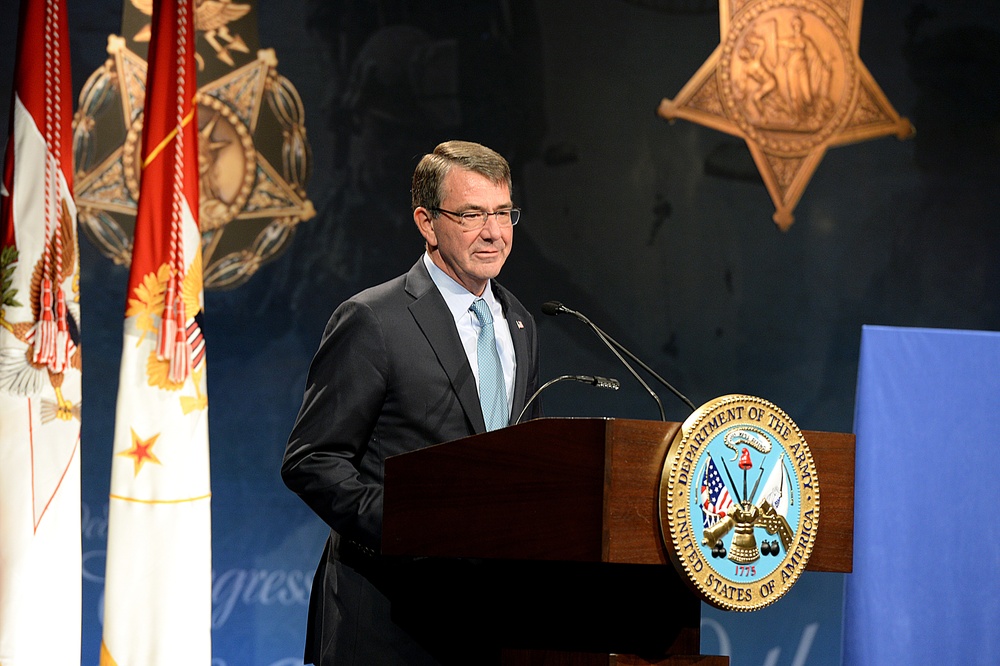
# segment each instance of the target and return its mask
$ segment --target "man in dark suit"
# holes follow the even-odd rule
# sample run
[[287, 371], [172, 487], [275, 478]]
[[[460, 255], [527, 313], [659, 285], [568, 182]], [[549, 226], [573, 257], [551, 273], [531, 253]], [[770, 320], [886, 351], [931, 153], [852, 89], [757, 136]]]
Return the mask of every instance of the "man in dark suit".
[[364, 291], [341, 304], [332, 315], [310, 369], [301, 409], [289, 438], [281, 470], [283, 479], [332, 529], [313, 582], [306, 642], [305, 663], [346, 665], [435, 664], [439, 660], [392, 619], [389, 596], [395, 581], [407, 570], [380, 557], [384, 461], [389, 456], [501, 427], [517, 417], [539, 384], [535, 321], [514, 296], [494, 281], [511, 249], [513, 229], [521, 212], [512, 205], [510, 168], [502, 156], [479, 144], [455, 141], [442, 143], [420, 161], [413, 176], [412, 199], [413, 217], [427, 251], [406, 274]]

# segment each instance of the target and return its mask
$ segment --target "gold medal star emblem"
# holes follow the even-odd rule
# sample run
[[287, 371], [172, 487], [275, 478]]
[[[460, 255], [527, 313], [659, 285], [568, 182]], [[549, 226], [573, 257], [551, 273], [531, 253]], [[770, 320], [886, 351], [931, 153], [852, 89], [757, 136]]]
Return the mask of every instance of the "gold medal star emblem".
[[686, 119], [745, 139], [776, 208], [773, 220], [784, 231], [794, 222], [792, 212], [827, 148], [892, 134], [903, 140], [915, 132], [910, 122], [898, 115], [858, 55], [863, 0], [720, 0], [720, 44], [674, 100], [663, 99], [657, 113], [667, 120]]
[[[272, 49], [259, 49], [253, 59], [200, 86], [197, 96], [199, 131], [198, 165], [200, 181], [199, 226], [202, 231], [203, 281], [204, 289], [230, 289], [245, 283], [266, 262], [274, 259], [291, 240], [296, 225], [315, 216], [315, 210], [304, 189], [313, 162], [306, 139], [303, 104], [293, 85], [277, 72], [277, 57]], [[118, 264], [127, 265], [131, 262], [132, 238], [142, 170], [140, 156], [147, 63], [119, 35], [108, 38], [108, 61], [93, 73], [81, 92], [75, 124], [75, 194], [80, 226], [101, 252]], [[214, 3], [204, 2], [198, 11]]]

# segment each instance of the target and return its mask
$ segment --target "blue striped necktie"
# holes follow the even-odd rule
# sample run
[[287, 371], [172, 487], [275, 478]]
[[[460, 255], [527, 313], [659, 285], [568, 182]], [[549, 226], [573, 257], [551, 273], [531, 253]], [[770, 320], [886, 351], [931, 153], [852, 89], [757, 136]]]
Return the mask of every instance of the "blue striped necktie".
[[469, 309], [477, 316], [481, 326], [478, 339], [477, 350], [479, 373], [479, 390], [480, 400], [487, 432], [507, 426], [509, 418], [504, 377], [497, 348], [494, 331], [493, 318], [488, 305], [482, 298], [477, 298]]

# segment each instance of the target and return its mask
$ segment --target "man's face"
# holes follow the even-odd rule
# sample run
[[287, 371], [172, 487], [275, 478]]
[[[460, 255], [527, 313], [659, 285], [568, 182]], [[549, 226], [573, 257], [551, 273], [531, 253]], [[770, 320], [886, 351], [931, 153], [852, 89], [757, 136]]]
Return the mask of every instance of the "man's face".
[[[481, 295], [488, 280], [498, 275], [511, 248], [513, 227], [499, 225], [495, 216], [489, 216], [484, 227], [473, 231], [463, 229], [455, 217], [443, 212], [435, 216], [425, 208], [417, 208], [414, 212], [414, 219], [428, 244], [431, 258], [438, 267], [474, 294]], [[440, 208], [457, 213], [476, 210], [490, 212], [513, 207], [510, 192], [505, 183], [495, 184], [482, 175], [454, 166], [444, 178]]]

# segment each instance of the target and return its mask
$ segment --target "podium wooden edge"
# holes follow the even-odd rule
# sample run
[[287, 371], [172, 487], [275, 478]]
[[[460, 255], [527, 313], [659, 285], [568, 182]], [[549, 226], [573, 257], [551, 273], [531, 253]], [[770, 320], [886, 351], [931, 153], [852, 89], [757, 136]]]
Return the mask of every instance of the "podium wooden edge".
[[849, 573], [853, 570], [855, 475], [855, 453], [856, 439], [854, 434], [819, 431], [802, 431], [814, 459], [820, 488], [820, 511], [819, 530], [807, 567], [807, 571]]

